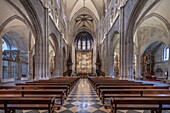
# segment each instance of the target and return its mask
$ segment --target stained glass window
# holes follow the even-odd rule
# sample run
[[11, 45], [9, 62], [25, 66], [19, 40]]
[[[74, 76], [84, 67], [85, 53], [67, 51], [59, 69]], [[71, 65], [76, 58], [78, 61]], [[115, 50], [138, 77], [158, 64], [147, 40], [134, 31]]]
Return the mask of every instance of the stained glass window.
[[93, 39], [91, 35], [92, 34], [90, 34], [86, 32], [83, 32], [79, 34], [76, 36], [76, 48], [77, 50], [81, 50], [85, 51], [90, 50], [92, 49]]

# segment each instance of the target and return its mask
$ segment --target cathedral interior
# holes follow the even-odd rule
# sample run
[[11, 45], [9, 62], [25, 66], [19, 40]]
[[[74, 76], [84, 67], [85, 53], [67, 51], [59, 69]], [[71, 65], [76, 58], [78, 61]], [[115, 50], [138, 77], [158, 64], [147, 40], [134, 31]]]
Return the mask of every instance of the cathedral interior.
[[[59, 83], [69, 82], [71, 85], [66, 99], [59, 110], [52, 111], [43, 111], [32, 108], [28, 110], [23, 107], [15, 107], [9, 108], [1, 107], [1, 100], [7, 97], [0, 95], [0, 113], [54, 113], [112, 113], [170, 113], [170, 105], [162, 111], [154, 110], [158, 108], [151, 109], [153, 106], [146, 109], [130, 108], [132, 109], [127, 108], [122, 110], [114, 111], [116, 109], [110, 103], [110, 98], [105, 99], [107, 100], [110, 106], [108, 108], [100, 101], [100, 85], [111, 88], [104, 83], [117, 83], [116, 81], [123, 82], [122, 86], [128, 81], [137, 83], [138, 82], [142, 82], [142, 84], [152, 84], [155, 86], [170, 86], [170, 62], [169, 58], [170, 52], [169, 48], [170, 46], [170, 0], [0, 0], [0, 94], [3, 91], [3, 86], [17, 86], [16, 84], [27, 83], [44, 82], [46, 86], [49, 81]], [[168, 94], [166, 93], [167, 100], [170, 99], [170, 89]], [[102, 96], [107, 88], [101, 91]], [[98, 83], [103, 83], [102, 85], [101, 84], [97, 86]], [[64, 85], [61, 83], [60, 87]], [[11, 90], [10, 88], [5, 90]]]

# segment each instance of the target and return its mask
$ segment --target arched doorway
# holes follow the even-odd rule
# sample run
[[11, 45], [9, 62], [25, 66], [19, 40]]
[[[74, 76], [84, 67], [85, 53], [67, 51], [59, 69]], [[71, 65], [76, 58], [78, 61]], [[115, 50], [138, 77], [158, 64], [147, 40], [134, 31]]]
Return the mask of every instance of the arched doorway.
[[84, 75], [89, 74], [93, 72], [93, 38], [91, 34], [85, 31], [83, 31], [78, 34], [77, 35], [75, 39], [75, 46], [76, 44], [75, 49], [76, 49], [75, 52], [76, 60], [75, 58], [76, 64], [76, 73], [79, 74]]

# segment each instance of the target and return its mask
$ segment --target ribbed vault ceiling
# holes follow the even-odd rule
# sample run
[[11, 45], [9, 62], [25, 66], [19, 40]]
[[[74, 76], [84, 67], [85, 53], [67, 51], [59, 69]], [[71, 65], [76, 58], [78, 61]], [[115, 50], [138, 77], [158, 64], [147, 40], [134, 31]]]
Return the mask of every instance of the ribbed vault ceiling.
[[95, 15], [97, 19], [100, 19], [101, 15], [102, 17], [104, 5], [106, 0], [66, 0], [66, 13], [67, 17], [71, 17], [68, 19], [71, 20], [74, 15], [81, 9], [85, 7], [86, 8], [90, 10], [91, 10], [91, 12]]

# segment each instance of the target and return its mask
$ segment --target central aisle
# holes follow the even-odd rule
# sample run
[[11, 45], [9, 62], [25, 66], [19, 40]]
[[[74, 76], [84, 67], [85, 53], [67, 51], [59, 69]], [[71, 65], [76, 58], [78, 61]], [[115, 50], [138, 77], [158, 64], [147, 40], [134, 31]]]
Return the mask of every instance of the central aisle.
[[106, 109], [104, 108], [95, 92], [88, 82], [88, 80], [86, 79], [81, 79], [77, 86], [76, 86], [68, 97], [60, 111], [57, 111], [57, 113], [59, 112], [60, 113], [109, 113], [110, 111], [110, 109]]
[[[67, 98], [67, 99], [64, 103], [63, 107], [58, 111], [55, 112], [59, 113], [108, 113], [112, 110], [108, 109], [105, 109], [100, 101], [100, 100], [97, 95], [93, 88], [90, 85], [87, 79], [81, 79], [77, 86], [75, 86], [75, 87], [71, 93]], [[116, 113], [152, 113], [148, 110], [120, 110]], [[163, 113], [170, 113], [170, 111], [163, 111]]]

